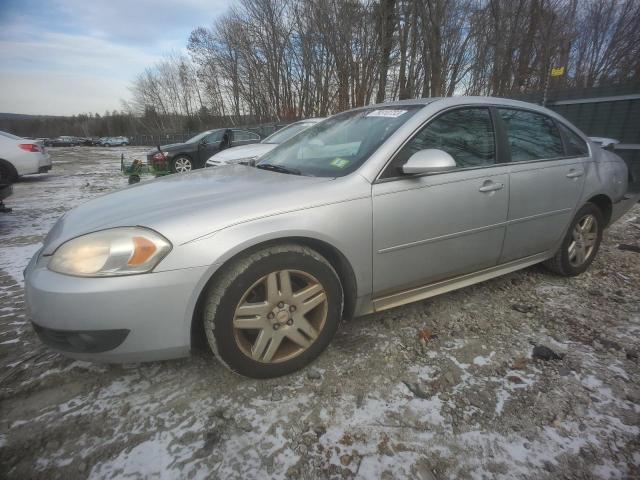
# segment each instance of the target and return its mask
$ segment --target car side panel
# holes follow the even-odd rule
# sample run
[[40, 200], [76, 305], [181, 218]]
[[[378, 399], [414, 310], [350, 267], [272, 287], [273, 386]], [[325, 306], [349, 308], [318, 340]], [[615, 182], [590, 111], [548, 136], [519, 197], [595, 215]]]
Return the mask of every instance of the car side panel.
[[503, 252], [499, 263], [507, 262], [546, 251], [552, 248], [563, 235], [575, 212], [582, 192], [586, 170], [586, 160], [579, 158], [536, 161], [512, 165], [510, 177], [511, 187], [509, 217]]
[[17, 172], [18, 176], [38, 173], [41, 161], [43, 158], [42, 154], [36, 153], [26, 152], [18, 148], [17, 143], [13, 146], [16, 152], [10, 151], [13, 149], [6, 149], [6, 152], [0, 152], [0, 158], [1, 158], [13, 165]]
[[371, 237], [372, 226], [370, 185], [366, 184], [367, 189], [361, 191], [351, 200], [280, 214], [230, 226], [205, 237], [180, 245], [176, 245], [169, 255], [161, 262], [156, 271], [168, 271], [187, 267], [208, 266], [201, 283], [205, 285], [207, 280], [231, 258], [254, 246], [271, 241], [280, 241], [296, 237], [320, 241], [333, 247], [346, 259], [355, 277], [357, 291], [356, 296], [364, 300], [360, 301], [366, 305], [371, 293], [372, 270]]
[[[502, 247], [508, 209], [509, 187], [508, 165], [497, 165], [493, 167], [449, 172], [441, 174], [374, 184], [373, 204], [374, 222], [373, 244], [374, 256], [374, 296], [436, 281], [494, 266], [498, 261]], [[502, 185], [501, 189], [488, 192], [479, 191], [482, 187], [493, 183]]]
[[589, 167], [586, 172], [584, 189], [581, 198], [581, 204], [600, 194], [606, 195], [615, 204], [621, 200], [627, 192], [628, 182], [628, 171], [625, 162], [619, 157], [613, 153], [606, 151], [595, 145], [590, 145], [594, 161]]

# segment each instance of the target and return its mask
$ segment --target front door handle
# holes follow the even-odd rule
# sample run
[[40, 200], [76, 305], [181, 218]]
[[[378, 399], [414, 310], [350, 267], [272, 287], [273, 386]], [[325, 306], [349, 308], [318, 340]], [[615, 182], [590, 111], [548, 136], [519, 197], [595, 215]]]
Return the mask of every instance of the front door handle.
[[485, 193], [500, 190], [504, 187], [504, 184], [500, 183], [496, 183], [490, 182], [491, 183], [486, 183], [482, 185], [479, 189], [479, 191]]
[[579, 171], [573, 169], [569, 171], [566, 176], [568, 178], [577, 178], [581, 177], [584, 173], [583, 171]]

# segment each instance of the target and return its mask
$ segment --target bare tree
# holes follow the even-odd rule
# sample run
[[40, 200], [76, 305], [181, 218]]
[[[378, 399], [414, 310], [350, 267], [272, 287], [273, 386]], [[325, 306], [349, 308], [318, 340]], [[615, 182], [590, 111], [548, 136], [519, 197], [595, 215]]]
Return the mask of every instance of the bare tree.
[[175, 129], [189, 118], [189, 125], [204, 125], [216, 118], [229, 122], [285, 120], [332, 113], [386, 99], [465, 94], [511, 96], [544, 88], [551, 67], [566, 66], [566, 74], [553, 85], [590, 86], [637, 79], [640, 74], [640, 0], [241, 0], [210, 26], [195, 28], [187, 41], [188, 55], [173, 54], [141, 73], [132, 83], [131, 111], [159, 130]]

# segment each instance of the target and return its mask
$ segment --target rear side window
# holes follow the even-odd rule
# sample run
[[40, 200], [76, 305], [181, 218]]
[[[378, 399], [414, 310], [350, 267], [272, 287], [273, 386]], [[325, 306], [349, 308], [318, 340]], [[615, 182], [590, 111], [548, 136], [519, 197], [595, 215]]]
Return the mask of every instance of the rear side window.
[[566, 156], [584, 156], [588, 155], [588, 148], [586, 143], [575, 133], [567, 127], [561, 123], [558, 123], [559, 128], [565, 140]]
[[258, 140], [261, 138], [256, 134], [251, 132], [240, 130], [234, 130], [234, 140], [239, 141], [243, 141]]
[[499, 114], [505, 124], [508, 141], [511, 151], [511, 162], [517, 162], [535, 160], [559, 158], [564, 156], [564, 150], [560, 133], [554, 122], [544, 115], [528, 111], [509, 109], [498, 109]]
[[481, 167], [495, 164], [496, 159], [493, 127], [489, 110], [485, 108], [461, 108], [442, 114], [423, 128], [405, 145], [387, 168], [382, 177], [387, 178], [400, 175], [400, 169], [414, 153], [424, 149], [438, 149], [448, 152], [455, 160], [458, 168]]

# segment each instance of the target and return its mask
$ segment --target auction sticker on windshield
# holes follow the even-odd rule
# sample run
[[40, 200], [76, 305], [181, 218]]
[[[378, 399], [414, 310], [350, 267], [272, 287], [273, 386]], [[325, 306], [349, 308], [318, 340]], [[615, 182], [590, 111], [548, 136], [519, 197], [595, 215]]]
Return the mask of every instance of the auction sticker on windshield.
[[383, 109], [379, 110], [375, 110], [368, 113], [365, 117], [379, 117], [396, 118], [402, 115], [408, 111], [406, 110], [398, 110]]
[[335, 167], [338, 168], [342, 169], [346, 167], [350, 164], [350, 161], [346, 159], [338, 157], [333, 160], [330, 164]]

